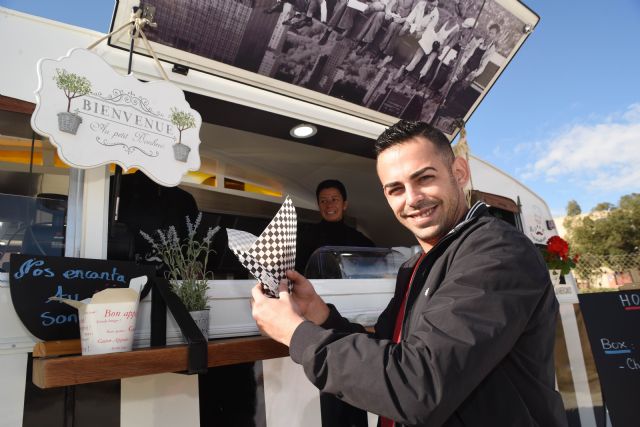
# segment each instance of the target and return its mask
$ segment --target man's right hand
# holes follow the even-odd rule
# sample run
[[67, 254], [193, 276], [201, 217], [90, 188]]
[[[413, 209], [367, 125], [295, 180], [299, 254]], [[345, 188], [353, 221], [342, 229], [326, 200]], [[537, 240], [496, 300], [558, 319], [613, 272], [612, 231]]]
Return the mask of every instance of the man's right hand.
[[290, 270], [285, 273], [287, 277], [293, 284], [291, 295], [292, 300], [296, 303], [301, 315], [315, 324], [320, 325], [325, 322], [329, 315], [329, 307], [316, 292], [311, 282], [295, 270]]

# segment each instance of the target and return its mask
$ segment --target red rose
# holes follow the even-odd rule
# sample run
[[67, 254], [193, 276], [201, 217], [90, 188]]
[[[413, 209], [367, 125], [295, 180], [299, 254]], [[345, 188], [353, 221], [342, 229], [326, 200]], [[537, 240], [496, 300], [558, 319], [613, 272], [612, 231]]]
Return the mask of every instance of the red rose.
[[553, 236], [548, 240], [547, 245], [547, 250], [551, 253], [555, 254], [563, 260], [567, 258], [569, 250], [568, 243], [561, 238], [557, 236]]

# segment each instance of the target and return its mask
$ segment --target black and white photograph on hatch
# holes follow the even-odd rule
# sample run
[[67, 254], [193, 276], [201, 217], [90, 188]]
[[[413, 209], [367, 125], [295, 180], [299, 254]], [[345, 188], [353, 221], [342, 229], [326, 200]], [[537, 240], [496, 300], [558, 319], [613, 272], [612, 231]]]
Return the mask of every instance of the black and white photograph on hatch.
[[532, 27], [512, 13], [514, 4], [523, 9], [519, 2], [501, 0], [146, 0], [143, 5], [154, 8], [156, 28], [148, 28], [148, 38], [161, 45], [187, 52], [366, 108], [393, 117], [430, 122], [445, 133], [452, 134], [459, 120], [466, 118], [506, 65], [514, 52], [527, 36]]

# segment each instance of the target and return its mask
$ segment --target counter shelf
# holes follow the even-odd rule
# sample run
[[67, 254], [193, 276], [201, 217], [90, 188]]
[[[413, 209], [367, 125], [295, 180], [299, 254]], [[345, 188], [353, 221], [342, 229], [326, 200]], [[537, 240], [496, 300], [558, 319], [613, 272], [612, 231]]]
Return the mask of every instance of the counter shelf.
[[[188, 368], [188, 345], [181, 345], [141, 348], [126, 352], [80, 356], [80, 340], [65, 340], [36, 343], [33, 352], [33, 383], [43, 389], [119, 379], [154, 374], [174, 372], [186, 372]], [[210, 340], [207, 345], [207, 368], [237, 364], [288, 356], [289, 352], [287, 347], [267, 337], [259, 336]]]

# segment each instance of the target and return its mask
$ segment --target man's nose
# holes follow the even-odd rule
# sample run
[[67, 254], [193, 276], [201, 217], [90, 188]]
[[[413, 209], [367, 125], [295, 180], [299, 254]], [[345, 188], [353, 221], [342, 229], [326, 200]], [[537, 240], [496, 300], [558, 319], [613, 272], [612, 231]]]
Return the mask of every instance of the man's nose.
[[418, 187], [410, 186], [409, 186], [406, 191], [407, 199], [407, 204], [410, 206], [415, 206], [421, 202], [424, 198], [424, 196], [421, 191]]

